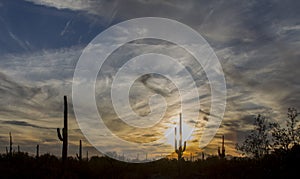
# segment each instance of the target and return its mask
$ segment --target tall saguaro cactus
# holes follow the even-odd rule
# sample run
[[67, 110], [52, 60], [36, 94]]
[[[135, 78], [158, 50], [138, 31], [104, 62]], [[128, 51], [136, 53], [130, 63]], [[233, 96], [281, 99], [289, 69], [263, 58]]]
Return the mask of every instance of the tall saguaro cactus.
[[184, 146], [182, 146], [182, 115], [180, 112], [179, 127], [179, 146], [177, 149], [177, 129], [175, 126], [175, 152], [176, 152], [178, 157], [178, 161], [180, 161], [182, 158], [184, 150], [185, 152], [186, 146], [186, 141], [184, 141]]
[[9, 154], [11, 157], [13, 153], [12, 149], [13, 151], [12, 146], [13, 145], [11, 132], [9, 132]]
[[37, 144], [36, 149], [36, 158], [39, 158], [39, 144]]
[[222, 137], [222, 148], [220, 152], [220, 147], [218, 147], [218, 154], [221, 159], [224, 159], [225, 157], [225, 152], [224, 139], [224, 134]]
[[62, 130], [62, 134], [61, 136], [60, 130], [61, 129], [57, 128], [57, 134], [59, 139], [63, 142], [62, 153], [62, 160], [65, 161], [66, 161], [67, 157], [68, 143], [68, 109], [67, 96], [64, 96], [64, 126]]
[[79, 143], [79, 154], [76, 154], [77, 157], [79, 161], [82, 161], [82, 140], [80, 140]]

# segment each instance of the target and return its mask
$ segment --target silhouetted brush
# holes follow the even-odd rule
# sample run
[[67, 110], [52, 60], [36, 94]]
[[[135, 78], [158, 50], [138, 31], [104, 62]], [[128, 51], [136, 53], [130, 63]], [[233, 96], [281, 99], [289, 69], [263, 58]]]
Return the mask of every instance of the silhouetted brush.
[[62, 153], [62, 160], [65, 161], [66, 161], [67, 157], [68, 143], [68, 109], [67, 96], [64, 96], [64, 126], [62, 130], [62, 134], [61, 136], [60, 130], [61, 129], [57, 128], [57, 134], [59, 139], [63, 142]]
[[79, 144], [79, 154], [76, 154], [77, 157], [79, 161], [82, 161], [82, 142], [80, 139]]

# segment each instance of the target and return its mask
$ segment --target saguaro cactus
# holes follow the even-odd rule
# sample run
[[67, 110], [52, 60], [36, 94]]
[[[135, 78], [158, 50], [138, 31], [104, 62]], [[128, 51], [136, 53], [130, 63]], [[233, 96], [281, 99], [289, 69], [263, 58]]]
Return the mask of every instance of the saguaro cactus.
[[145, 161], [148, 161], [148, 153], [146, 153], [145, 156]]
[[10, 138], [9, 143], [9, 154], [11, 157], [13, 153], [12, 149], [13, 151], [12, 146], [13, 145], [11, 132], [9, 132], [9, 140]]
[[182, 115], [180, 112], [179, 128], [179, 146], [177, 149], [177, 129], [175, 126], [175, 152], [176, 152], [178, 157], [178, 161], [180, 161], [182, 158], [184, 150], [185, 152], [186, 146], [186, 141], [184, 141], [184, 145], [182, 148]]
[[86, 152], [86, 160], [89, 161], [88, 149]]
[[66, 161], [67, 157], [68, 143], [68, 109], [67, 96], [64, 96], [64, 126], [62, 130], [62, 134], [61, 136], [60, 130], [61, 129], [57, 128], [57, 134], [59, 139], [63, 142], [62, 153], [62, 160], [65, 161]]
[[36, 158], [39, 158], [39, 145], [37, 143], [36, 150]]
[[194, 158], [192, 151], [190, 154], [190, 161], [193, 162], [193, 158]]
[[224, 159], [225, 157], [225, 152], [224, 139], [224, 134], [222, 137], [222, 148], [220, 152], [220, 147], [218, 147], [218, 152], [219, 158]]
[[76, 154], [77, 157], [79, 161], [82, 161], [82, 140], [80, 140], [79, 143], [79, 154]]

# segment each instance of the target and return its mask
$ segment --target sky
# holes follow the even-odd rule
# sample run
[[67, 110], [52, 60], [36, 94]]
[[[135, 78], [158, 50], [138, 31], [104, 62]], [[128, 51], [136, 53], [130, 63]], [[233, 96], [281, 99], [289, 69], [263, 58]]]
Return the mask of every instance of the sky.
[[[199, 136], [209, 116], [210, 98], [210, 86], [201, 66], [194, 64], [193, 57], [174, 44], [153, 40], [141, 40], [126, 44], [111, 55], [103, 71], [106, 77], [98, 77], [95, 90], [98, 109], [102, 112], [106, 126], [122, 139], [137, 142], [148, 142], [163, 138], [167, 132], [172, 132], [178, 117], [178, 91], [172, 81], [160, 75], [145, 75], [135, 81], [130, 92], [130, 104], [136, 113], [143, 116], [149, 113], [148, 101], [150, 96], [157, 93], [163, 96], [169, 105], [161, 124], [149, 129], [135, 129], [119, 121], [114, 112], [110, 102], [107, 84], [111, 83], [112, 77], [123, 63], [130, 58], [146, 52], [168, 51], [167, 55], [174, 56], [189, 68], [195, 77], [201, 103], [200, 116], [196, 119], [189, 119], [187, 114], [183, 114], [185, 119], [184, 130], [196, 124], [194, 133], [187, 138], [187, 157], [191, 152], [197, 155], [203, 151], [208, 154], [217, 154], [217, 149], [221, 142], [221, 136], [225, 134], [225, 145], [227, 154], [238, 156], [239, 154], [235, 149], [235, 144], [242, 141], [252, 127], [254, 117], [258, 114], [264, 114], [269, 121], [275, 121], [284, 124], [288, 107], [299, 108], [300, 70], [300, 12], [300, 2], [296, 0], [281, 1], [277, 0], [249, 0], [245, 1], [231, 0], [189, 0], [185, 1], [153, 0], [126, 0], [120, 1], [96, 0], [0, 0], [0, 147], [0, 152], [5, 152], [5, 148], [8, 144], [8, 133], [12, 131], [14, 147], [19, 144], [22, 150], [34, 154], [36, 145], [40, 144], [40, 153], [51, 153], [60, 156], [61, 144], [56, 135], [56, 127], [63, 128], [63, 96], [67, 94], [69, 101], [69, 155], [75, 155], [78, 150], [79, 139], [83, 140], [83, 150], [96, 155], [101, 155], [83, 135], [76, 121], [72, 104], [72, 86], [75, 67], [85, 47], [100, 33], [119, 22], [140, 17], [160, 17], [172, 19], [190, 26], [205, 38], [216, 54], [222, 67], [226, 81], [227, 93], [226, 110], [220, 127], [211, 143], [203, 149], [199, 149]], [[162, 150], [152, 145], [153, 157], [174, 153], [173, 139], [167, 138]], [[105, 141], [98, 145], [111, 147], [116, 153], [136, 156], [134, 149], [128, 148], [123, 151], [121, 146]], [[189, 103], [190, 111], [199, 111], [199, 106]], [[186, 79], [179, 75], [177, 80], [184, 86]], [[161, 108], [160, 104], [155, 104], [154, 108]], [[145, 154], [139, 153], [141, 159]], [[190, 100], [189, 96], [183, 96]]]

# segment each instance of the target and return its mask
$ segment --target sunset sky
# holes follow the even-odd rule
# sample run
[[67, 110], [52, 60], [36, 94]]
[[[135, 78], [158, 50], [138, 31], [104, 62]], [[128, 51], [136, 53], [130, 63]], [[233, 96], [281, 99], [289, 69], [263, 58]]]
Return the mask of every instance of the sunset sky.
[[[97, 104], [109, 129], [121, 139], [138, 142], [147, 142], [162, 138], [165, 142], [164, 150], [158, 150], [153, 146], [153, 154], [148, 158], [174, 153], [173, 138], [164, 138], [167, 132], [173, 132], [180, 110], [178, 103], [178, 91], [171, 81], [159, 75], [144, 76], [136, 80], [129, 94], [133, 111], [142, 116], [149, 113], [148, 97], [155, 93], [165, 96], [170, 108], [166, 111], [163, 123], [149, 129], [136, 129], [126, 126], [117, 120], [111, 108], [108, 90], [105, 86], [125, 60], [146, 52], [168, 51], [167, 55], [178, 58], [197, 77], [196, 82], [202, 107], [189, 103], [190, 111], [201, 111], [198, 119], [189, 119], [187, 114], [183, 114], [186, 120], [183, 131], [196, 125], [194, 132], [188, 139], [186, 155], [189, 156], [191, 152], [195, 155], [203, 151], [208, 154], [215, 155], [221, 142], [221, 136], [225, 135], [226, 154], [239, 155], [235, 148], [235, 144], [242, 141], [252, 127], [253, 119], [257, 114], [264, 114], [269, 121], [277, 121], [284, 124], [288, 106], [299, 109], [300, 69], [300, 1], [294, 0], [281, 1], [277, 0], [249, 0], [245, 1], [231, 0], [189, 0], [185, 1], [157, 0], [123, 0], [118, 1], [98, 0], [0, 0], [0, 129], [0, 152], [4, 153], [9, 139], [8, 134], [11, 130], [13, 136], [14, 148], [19, 145], [23, 151], [34, 154], [36, 144], [40, 144], [40, 153], [49, 152], [61, 156], [61, 143], [57, 137], [56, 128], [63, 126], [63, 96], [67, 94], [69, 101], [69, 155], [75, 155], [78, 150], [79, 139], [83, 140], [84, 154], [87, 150], [92, 154], [100, 154], [85, 138], [78, 126], [72, 107], [72, 84], [75, 67], [84, 48], [101, 32], [117, 23], [134, 18], [143, 17], [162, 17], [172, 19], [188, 25], [203, 36], [215, 52], [222, 66], [226, 80], [227, 94], [226, 110], [220, 128], [211, 143], [203, 149], [199, 149], [199, 136], [208, 118], [210, 103], [210, 85], [201, 67], [193, 64], [192, 56], [175, 45], [157, 40], [141, 40], [126, 44], [115, 52], [104, 66], [106, 78], [98, 77], [95, 89]], [[134, 149], [126, 148], [125, 152], [121, 147], [107, 141], [103, 142], [99, 141], [100, 145], [112, 147], [119, 154], [136, 156]], [[184, 85], [187, 79], [179, 76], [177, 80]], [[104, 135], [99, 128], [94, 135]], [[160, 104], [156, 104], [155, 108], [161, 108]], [[140, 159], [146, 154], [140, 153]]]

